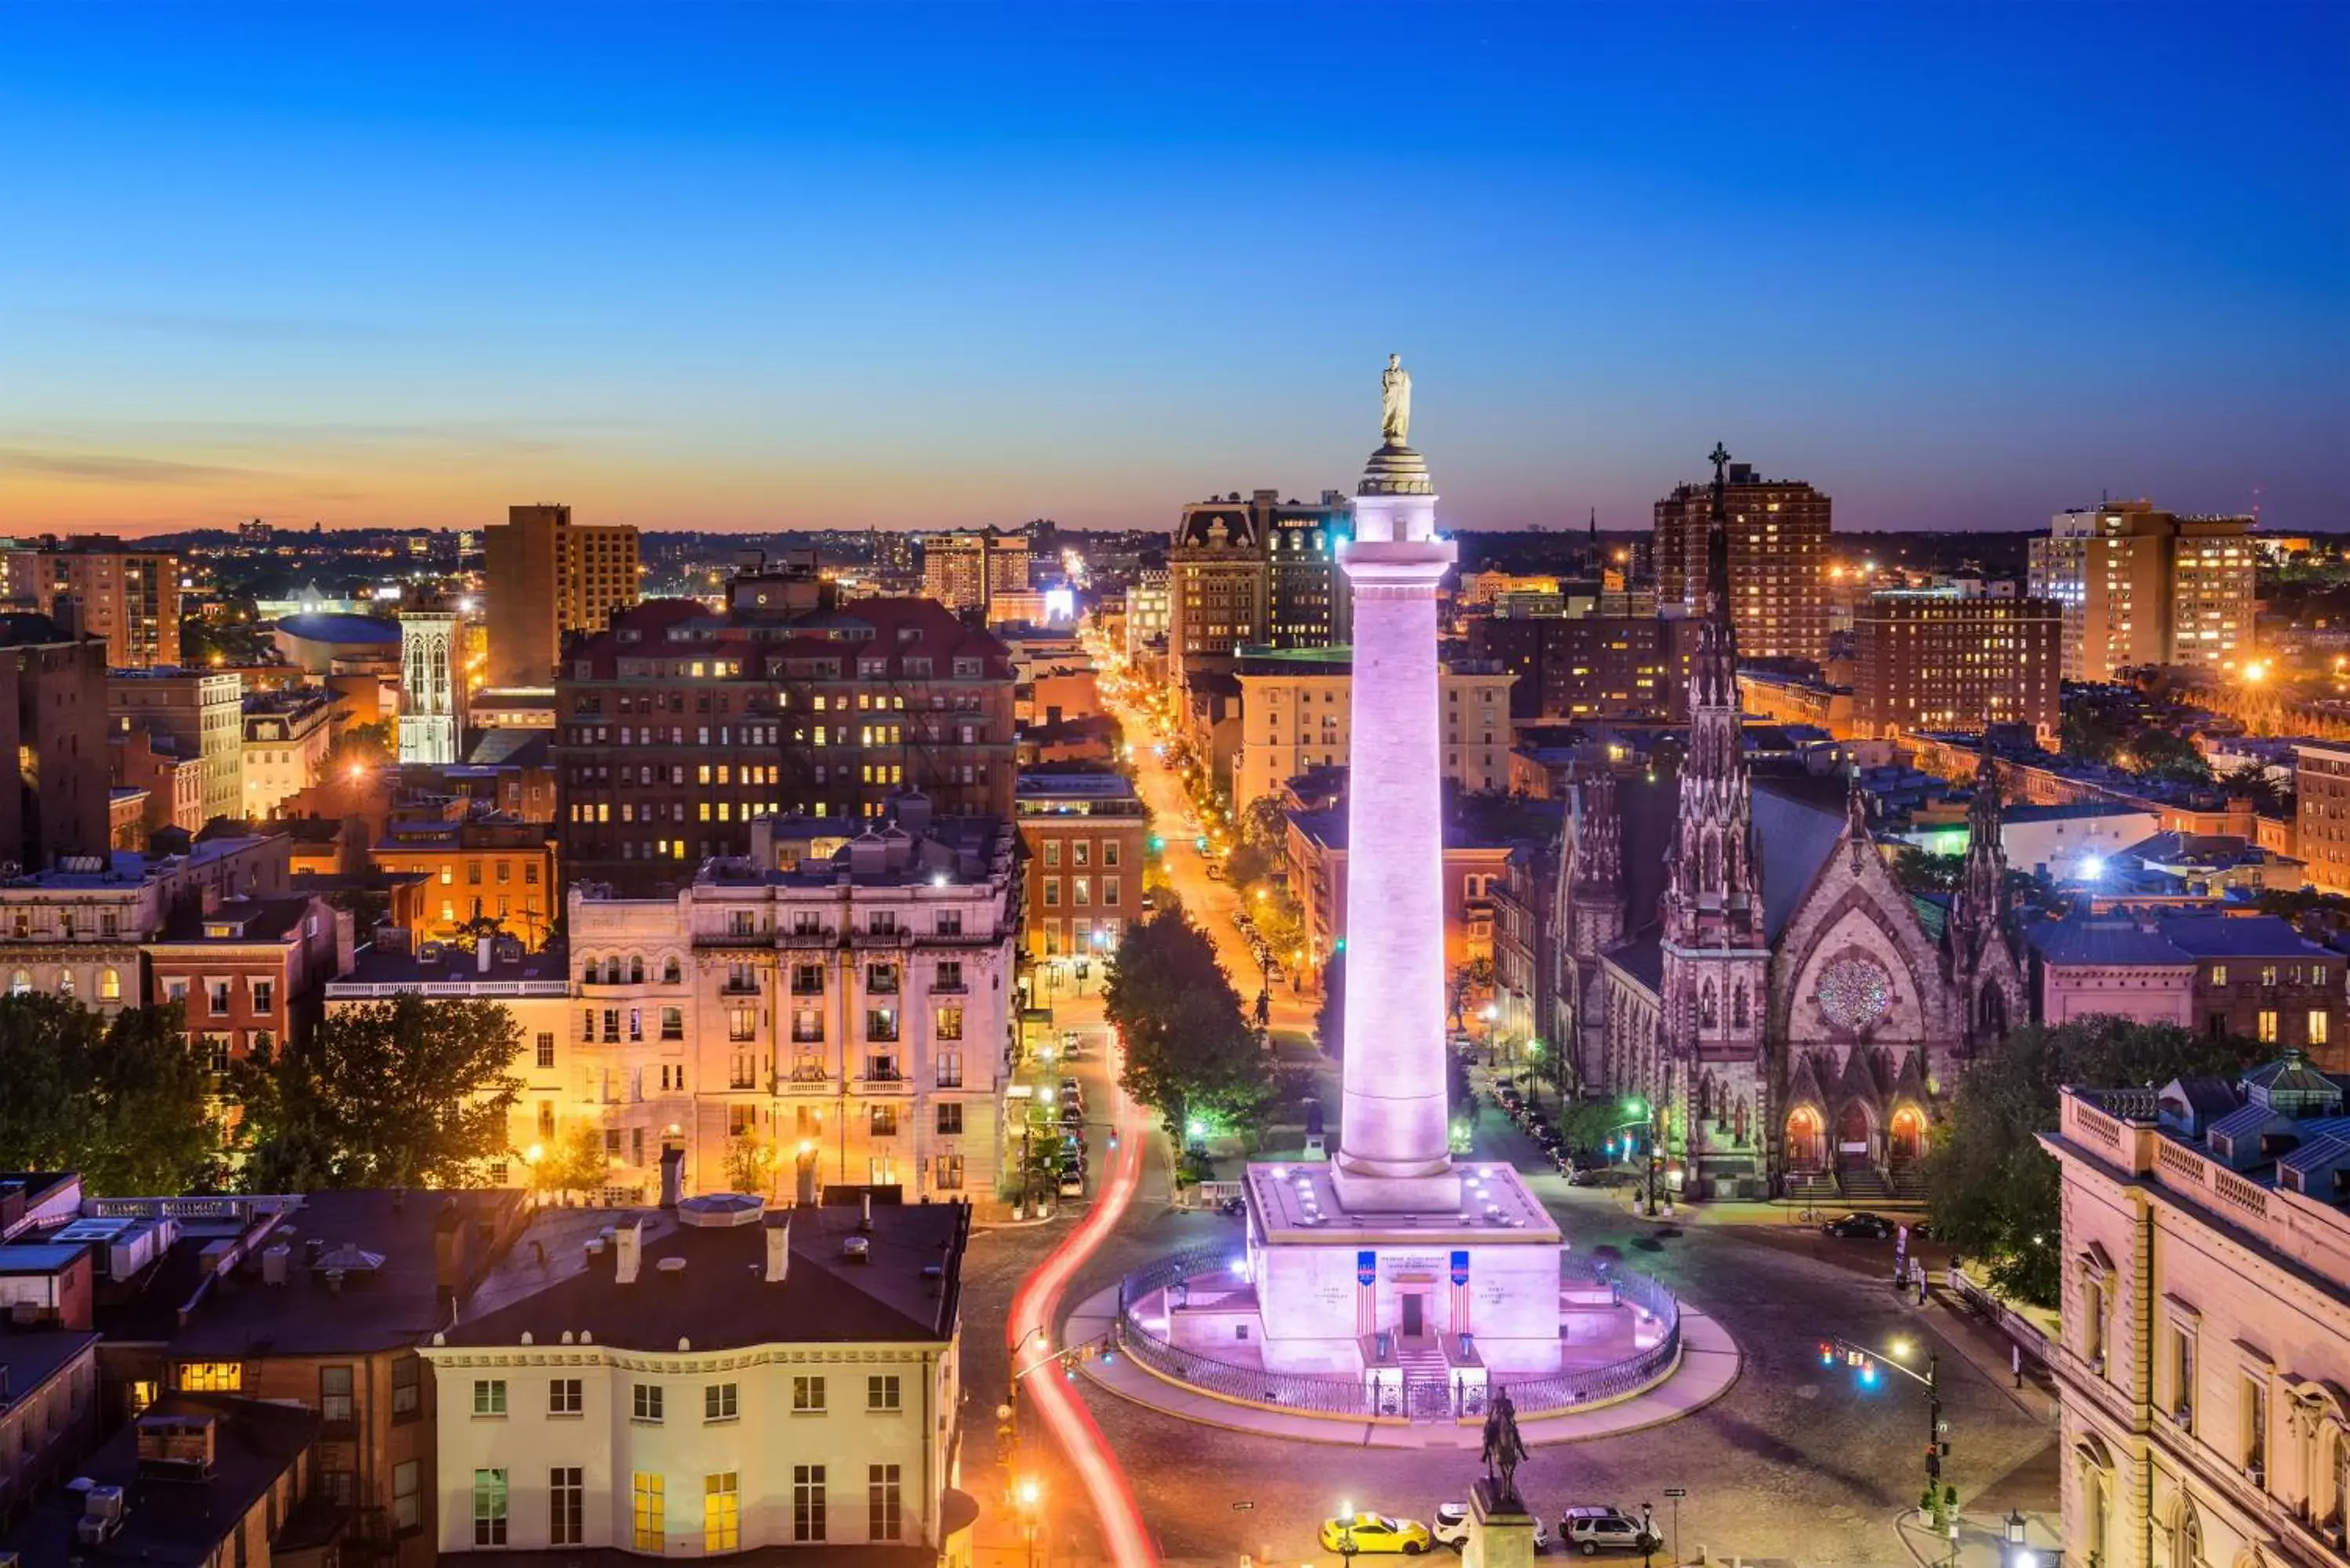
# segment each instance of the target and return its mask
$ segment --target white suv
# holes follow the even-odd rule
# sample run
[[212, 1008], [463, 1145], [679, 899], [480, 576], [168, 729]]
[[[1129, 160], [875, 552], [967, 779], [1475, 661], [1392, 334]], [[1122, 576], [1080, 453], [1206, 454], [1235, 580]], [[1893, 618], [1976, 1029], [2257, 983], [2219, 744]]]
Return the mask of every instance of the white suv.
[[[1465, 1548], [1469, 1533], [1469, 1505], [1464, 1502], [1447, 1502], [1437, 1507], [1431, 1523], [1431, 1532], [1437, 1542], [1450, 1546], [1457, 1552]], [[1538, 1553], [1547, 1551], [1552, 1541], [1548, 1530], [1538, 1518], [1534, 1521], [1533, 1550]]]

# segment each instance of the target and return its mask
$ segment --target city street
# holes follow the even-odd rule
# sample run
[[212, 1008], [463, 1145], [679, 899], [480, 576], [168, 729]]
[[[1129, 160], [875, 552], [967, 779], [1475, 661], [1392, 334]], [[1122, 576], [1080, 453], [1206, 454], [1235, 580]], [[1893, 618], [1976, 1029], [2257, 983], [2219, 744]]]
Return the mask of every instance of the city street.
[[[1697, 1218], [1679, 1229], [1631, 1218], [1620, 1191], [1567, 1187], [1515, 1128], [1489, 1110], [1480, 1125], [1478, 1153], [1516, 1164], [1577, 1248], [1655, 1274], [1717, 1317], [1738, 1341], [1745, 1367], [1726, 1397], [1690, 1417], [1623, 1437], [1538, 1449], [1520, 1474], [1529, 1497], [1546, 1517], [1575, 1504], [1655, 1505], [1658, 1525], [1682, 1557], [1829, 1564], [1882, 1563], [1908, 1557], [1895, 1521], [1920, 1498], [1928, 1417], [1923, 1389], [1888, 1371], [1864, 1386], [1846, 1366], [1822, 1366], [1820, 1341], [1838, 1337], [1891, 1351], [1907, 1340], [1914, 1366], [1936, 1350], [1952, 1451], [1944, 1467], [1971, 1534], [2015, 1508], [2032, 1515], [2055, 1507], [2055, 1449], [2043, 1395], [2017, 1396], [1954, 1351], [1950, 1338], [1969, 1331], [1939, 1303], [1922, 1310], [1891, 1292], [1891, 1244], [1830, 1240], [1794, 1218], [1746, 1225]], [[1180, 1564], [1327, 1562], [1315, 1540], [1318, 1521], [1347, 1504], [1425, 1519], [1438, 1503], [1463, 1498], [1479, 1468], [1471, 1456], [1288, 1443], [1186, 1423], [1125, 1402], [1085, 1379], [1054, 1386], [1091, 1415], [1090, 1424], [1027, 1408], [1020, 1473], [1035, 1477], [1048, 1500], [1038, 1563], [1113, 1562], [1121, 1496], [1130, 1488], [1159, 1561]], [[966, 1288], [967, 1371], [972, 1389], [966, 1453], [985, 1453], [1005, 1340], [1033, 1322], [1045, 1287], [1066, 1303], [1166, 1252], [1239, 1235], [1236, 1220], [1170, 1208], [1165, 1141], [1158, 1134], [1119, 1140], [1133, 1182], [1117, 1181], [1123, 1211], [1081, 1259], [1066, 1248], [1037, 1266], [1070, 1222], [990, 1232], [975, 1240]], [[1150, 729], [1133, 710], [1122, 710], [1143, 795], [1159, 817], [1169, 877], [1237, 976], [1254, 973], [1247, 944], [1231, 924], [1235, 891], [1208, 877], [1191, 840], [1180, 780], [1149, 753]], [[1061, 1004], [1056, 1021], [1097, 1037], [1097, 985]], [[1107, 1060], [1097, 1049], [1078, 1069], [1099, 1124]], [[1276, 999], [1275, 1029], [1311, 1030], [1312, 1007]], [[983, 1524], [984, 1561], [1011, 1564], [999, 1545], [1025, 1543]], [[1108, 1498], [1113, 1537], [1080, 1499]], [[1079, 1455], [1075, 1468], [1044, 1438], [1045, 1427]], [[1677, 1524], [1664, 1489], [1683, 1489]]]

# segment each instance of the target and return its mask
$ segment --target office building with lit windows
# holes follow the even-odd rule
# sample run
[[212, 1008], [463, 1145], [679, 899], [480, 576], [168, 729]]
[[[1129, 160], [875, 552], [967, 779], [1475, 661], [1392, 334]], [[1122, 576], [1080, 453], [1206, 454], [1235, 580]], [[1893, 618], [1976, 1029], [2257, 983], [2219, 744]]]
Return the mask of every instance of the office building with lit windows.
[[952, 1487], [960, 1409], [960, 1272], [972, 1219], [965, 1204], [767, 1207], [756, 1197], [688, 1197], [649, 1211], [541, 1210], [469, 1310], [432, 1335], [420, 1353], [432, 1370], [438, 1468], [433, 1484], [441, 1563], [478, 1563], [569, 1551], [605, 1560], [726, 1557], [845, 1546], [878, 1565], [969, 1562], [976, 1502]]

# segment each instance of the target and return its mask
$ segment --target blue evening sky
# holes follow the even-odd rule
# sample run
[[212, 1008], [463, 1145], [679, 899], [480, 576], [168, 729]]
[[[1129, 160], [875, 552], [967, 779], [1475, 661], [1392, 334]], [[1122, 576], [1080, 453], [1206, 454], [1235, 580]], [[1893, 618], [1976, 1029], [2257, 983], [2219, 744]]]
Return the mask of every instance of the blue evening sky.
[[1181, 502], [1218, 490], [1347, 486], [1376, 438], [1378, 367], [1398, 349], [1417, 376], [1416, 429], [1455, 526], [1633, 524], [1718, 439], [1769, 472], [1812, 479], [1836, 497], [1838, 526], [2024, 527], [2109, 490], [2198, 511], [2261, 507], [2272, 527], [2350, 527], [2350, 8], [2340, 5], [0, 5], [0, 530], [276, 522], [483, 524], [513, 501], [568, 499], [589, 519], [662, 527], [1061, 521], [1164, 526]]

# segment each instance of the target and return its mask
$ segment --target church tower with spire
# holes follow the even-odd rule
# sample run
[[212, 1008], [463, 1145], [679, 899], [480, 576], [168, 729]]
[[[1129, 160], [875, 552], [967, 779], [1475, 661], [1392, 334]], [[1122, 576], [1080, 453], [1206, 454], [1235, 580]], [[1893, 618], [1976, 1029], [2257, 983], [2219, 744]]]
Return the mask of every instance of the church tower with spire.
[[1568, 934], [1570, 952], [1577, 961], [1587, 964], [1625, 937], [1627, 911], [1621, 853], [1621, 826], [1613, 773], [1604, 760], [1594, 764], [1590, 775], [1578, 782], [1575, 806], [1572, 818], [1571, 914]]
[[2003, 849], [2001, 786], [1987, 722], [1968, 815], [1969, 839], [1960, 880], [1951, 906], [1946, 939], [1954, 988], [1965, 1003], [1964, 1052], [1970, 1058], [1998, 1044], [2013, 1022], [2025, 1016], [2022, 973], [2008, 935], [2007, 864]]
[[1717, 1177], [1750, 1175], [1761, 1169], [1760, 1153], [1752, 1146], [1753, 1115], [1768, 1103], [1764, 1040], [1768, 951], [1737, 678], [1737, 648], [1729, 599], [1725, 471], [1731, 455], [1717, 443], [1709, 536], [1707, 597], [1691, 665], [1688, 743], [1679, 774], [1677, 824], [1666, 858], [1666, 883], [1659, 908], [1664, 1043], [1659, 1082], [1650, 1093], [1669, 1112], [1668, 1147], [1686, 1161], [1688, 1176], [1704, 1189]]

